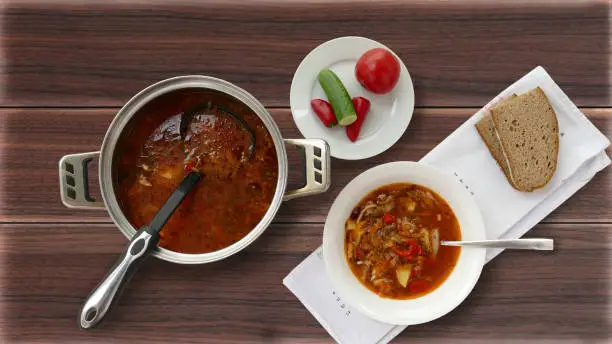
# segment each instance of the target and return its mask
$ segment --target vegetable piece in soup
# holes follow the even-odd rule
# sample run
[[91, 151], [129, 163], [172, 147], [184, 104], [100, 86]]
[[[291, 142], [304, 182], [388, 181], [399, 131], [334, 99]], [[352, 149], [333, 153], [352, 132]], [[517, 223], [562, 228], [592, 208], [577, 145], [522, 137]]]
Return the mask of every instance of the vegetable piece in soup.
[[409, 299], [422, 296], [432, 291], [442, 284], [452, 271], [460, 254], [461, 247], [440, 246], [440, 240], [461, 240], [461, 234], [458, 222], [452, 210], [445, 200], [432, 190], [420, 185], [403, 183], [385, 185], [369, 193], [353, 210], [345, 225], [345, 254], [353, 273], [366, 287], [381, 296], [396, 299]]

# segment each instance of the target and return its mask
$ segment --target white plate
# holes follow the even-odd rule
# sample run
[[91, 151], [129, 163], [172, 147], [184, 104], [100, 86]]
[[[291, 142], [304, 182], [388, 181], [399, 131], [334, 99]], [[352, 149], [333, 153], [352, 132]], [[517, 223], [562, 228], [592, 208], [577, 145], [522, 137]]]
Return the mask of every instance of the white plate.
[[[393, 145], [403, 134], [411, 119], [414, 108], [414, 92], [411, 78], [405, 65], [398, 56], [385, 46], [375, 41], [361, 37], [341, 37], [321, 44], [309, 53], [300, 64], [293, 77], [290, 94], [290, 102], [292, 114], [297, 127], [305, 138], [320, 138], [326, 140], [331, 148], [331, 155], [337, 158], [351, 160], [368, 158], [383, 152]], [[359, 137], [354, 143], [347, 138], [344, 127], [328, 128], [322, 124], [310, 106], [310, 100], [317, 98], [328, 100], [317, 79], [319, 71], [328, 67], [337, 74], [347, 89], [351, 97], [362, 96], [371, 101], [371, 108], [362, 127]], [[357, 60], [367, 51], [374, 48], [384, 48], [392, 52], [398, 60], [401, 68], [399, 81], [392, 91], [384, 95], [378, 95], [370, 92], [363, 88], [356, 79], [354, 71]]]
[[344, 225], [354, 206], [371, 191], [386, 184], [401, 182], [407, 182], [425, 186], [435, 191], [446, 200], [454, 212], [460, 225], [462, 240], [485, 240], [486, 236], [483, 222], [478, 208], [475, 202], [459, 181], [435, 168], [421, 163], [411, 162], [394, 162], [375, 167], [364, 172], [351, 181], [341, 192], [333, 203], [326, 220], [323, 239], [323, 253], [327, 274], [341, 297], [362, 313], [376, 320], [387, 323], [402, 325], [411, 325], [429, 322], [446, 314], [459, 305], [470, 293], [478, 280], [484, 264], [486, 249], [480, 248], [462, 248], [458, 261], [450, 275], [437, 289], [419, 298], [406, 300], [398, 300], [383, 298], [366, 288], [351, 271], [344, 254]]

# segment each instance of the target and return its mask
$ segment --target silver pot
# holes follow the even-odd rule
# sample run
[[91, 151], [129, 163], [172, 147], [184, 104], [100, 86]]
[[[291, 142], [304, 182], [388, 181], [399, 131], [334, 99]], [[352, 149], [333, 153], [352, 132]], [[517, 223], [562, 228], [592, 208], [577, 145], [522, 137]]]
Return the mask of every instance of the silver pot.
[[[276, 190], [270, 206], [264, 217], [247, 235], [237, 242], [223, 249], [214, 252], [199, 254], [185, 254], [158, 247], [153, 255], [167, 261], [184, 264], [198, 264], [211, 262], [223, 259], [238, 252], [254, 241], [268, 227], [278, 210], [282, 201], [324, 192], [330, 187], [330, 158], [329, 147], [325, 141], [317, 139], [283, 139], [279, 129], [270, 114], [258, 100], [249, 93], [233, 84], [216, 78], [195, 75], [177, 77], [164, 80], [146, 88], [129, 100], [120, 110], [109, 127], [103, 141], [100, 151], [67, 155], [60, 160], [59, 165], [61, 200], [68, 208], [89, 209], [106, 209], [114, 222], [124, 235], [129, 239], [136, 233], [136, 229], [131, 225], [121, 210], [116, 197], [112, 170], [113, 156], [118, 140], [127, 124], [137, 111], [154, 98], [169, 92], [185, 88], [199, 88], [219, 91], [234, 97], [252, 109], [261, 119], [272, 137], [277, 152], [278, 168], [278, 177]], [[303, 150], [306, 182], [304, 187], [294, 190], [286, 190], [288, 174], [288, 163], [285, 144], [291, 144], [299, 147]], [[103, 202], [94, 200], [88, 192], [87, 165], [95, 158], [99, 158], [99, 182]]]

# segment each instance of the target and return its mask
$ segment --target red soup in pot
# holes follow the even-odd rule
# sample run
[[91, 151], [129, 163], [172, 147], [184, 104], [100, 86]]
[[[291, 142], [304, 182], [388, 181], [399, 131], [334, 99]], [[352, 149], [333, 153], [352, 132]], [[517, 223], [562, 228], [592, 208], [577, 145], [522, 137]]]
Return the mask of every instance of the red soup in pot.
[[[182, 139], [179, 133], [181, 114], [198, 105], [210, 103], [230, 110], [242, 118], [254, 132], [256, 145], [253, 156], [241, 164], [239, 172], [225, 177], [207, 173], [185, 199], [161, 231], [159, 246], [177, 252], [195, 254], [215, 251], [226, 247], [242, 239], [259, 223], [269, 208], [276, 189], [278, 174], [278, 162], [273, 140], [260, 118], [247, 106], [235, 98], [216, 91], [197, 89], [182, 89], [161, 96], [151, 101], [136, 113], [120, 137], [114, 156], [115, 189], [120, 207], [131, 224], [136, 228], [148, 224], [172, 192], [186, 175], [189, 162], [186, 158]], [[228, 130], [220, 136], [231, 140], [239, 134], [231, 130], [236, 126], [223, 125], [223, 121], [233, 121], [229, 116], [211, 121], [214, 130]]]

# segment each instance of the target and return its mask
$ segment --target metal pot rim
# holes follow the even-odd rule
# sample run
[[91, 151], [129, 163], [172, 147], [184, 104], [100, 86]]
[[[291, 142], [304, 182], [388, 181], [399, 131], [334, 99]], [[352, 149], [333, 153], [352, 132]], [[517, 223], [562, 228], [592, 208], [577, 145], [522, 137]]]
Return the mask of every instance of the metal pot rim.
[[169, 92], [185, 88], [197, 88], [210, 89], [225, 93], [241, 101], [255, 112], [260, 118], [269, 132], [273, 140], [277, 154], [278, 166], [278, 175], [276, 191], [270, 206], [262, 219], [245, 237], [231, 245], [220, 250], [208, 253], [196, 254], [185, 254], [158, 247], [152, 255], [167, 261], [184, 264], [198, 264], [211, 262], [223, 259], [243, 249], [259, 237], [269, 225], [277, 212], [283, 199], [287, 183], [288, 163], [285, 146], [279, 129], [269, 113], [257, 99], [245, 90], [231, 83], [214, 77], [195, 75], [188, 75], [166, 79], [149, 86], [134, 96], [121, 108], [108, 128], [101, 147], [99, 162], [99, 181], [102, 197], [112, 220], [125, 236], [129, 239], [136, 233], [136, 229], [131, 225], [121, 210], [116, 197], [113, 185], [112, 172], [113, 155], [118, 140], [130, 119], [140, 108], [156, 97]]

